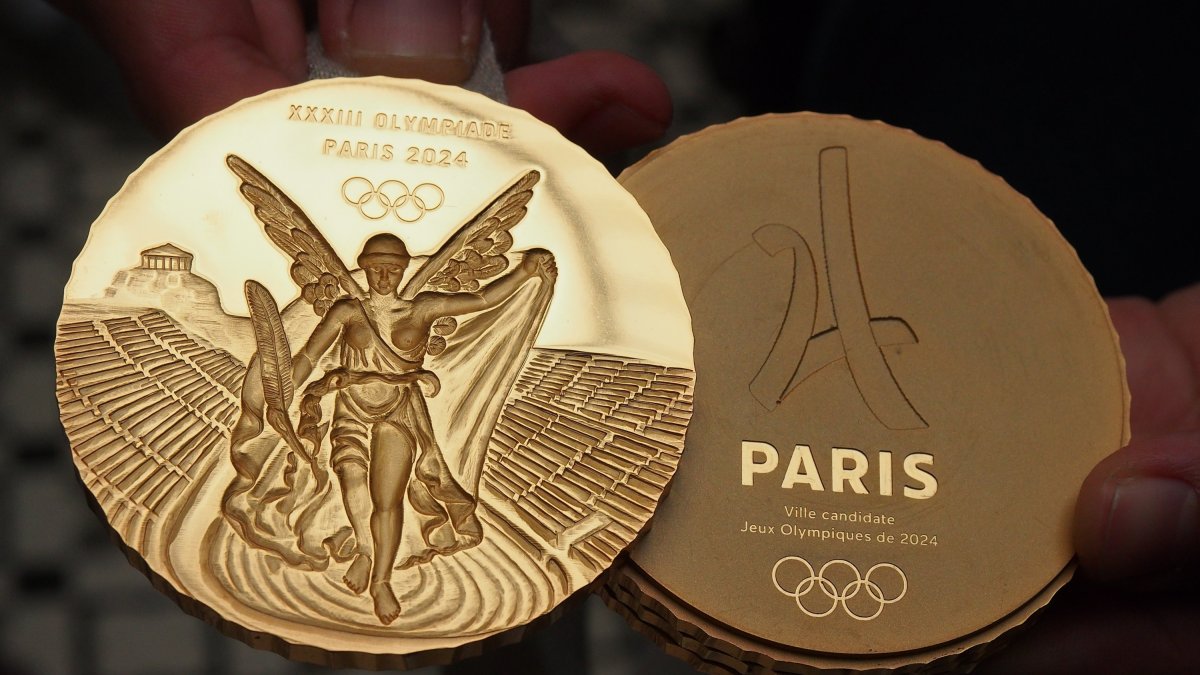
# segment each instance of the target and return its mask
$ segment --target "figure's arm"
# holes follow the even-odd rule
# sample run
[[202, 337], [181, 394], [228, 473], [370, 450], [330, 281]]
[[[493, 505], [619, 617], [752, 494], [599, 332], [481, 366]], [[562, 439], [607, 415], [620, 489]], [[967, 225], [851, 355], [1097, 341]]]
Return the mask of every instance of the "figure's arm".
[[333, 344], [341, 332], [354, 309], [351, 300], [343, 299], [333, 304], [322, 318], [302, 348], [293, 359], [293, 383], [297, 389], [305, 382], [314, 369], [317, 362]]
[[439, 294], [430, 294], [423, 299], [427, 306], [427, 310], [433, 318], [465, 314], [480, 311], [494, 307], [508, 299], [528, 280], [539, 277], [546, 283], [552, 283], [557, 276], [557, 269], [552, 253], [542, 249], [532, 249], [526, 252], [517, 268], [475, 293]]

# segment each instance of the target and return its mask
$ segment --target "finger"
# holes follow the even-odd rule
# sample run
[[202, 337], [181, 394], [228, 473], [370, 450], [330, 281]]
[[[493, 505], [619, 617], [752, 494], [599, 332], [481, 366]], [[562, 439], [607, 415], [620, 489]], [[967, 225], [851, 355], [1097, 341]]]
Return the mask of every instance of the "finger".
[[1137, 439], [1101, 462], [1084, 481], [1076, 506], [1075, 541], [1080, 563], [1091, 578], [1108, 581], [1149, 577], [1186, 567], [1194, 568], [1200, 559], [1200, 432], [1190, 431], [1156, 437]]
[[[442, 83], [462, 83], [470, 74], [476, 60], [483, 17], [488, 16], [500, 60], [510, 63], [522, 50], [528, 23], [528, 0], [472, 0], [432, 3], [421, 0], [321, 0], [319, 7], [320, 30], [326, 53], [359, 73], [414, 77]], [[510, 102], [542, 118], [591, 151], [601, 153], [645, 143], [662, 135], [671, 118], [670, 97], [663, 82], [647, 67], [627, 57], [612, 53], [590, 52], [512, 71], [506, 79]]]
[[289, 78], [296, 82], [302, 81], [308, 77], [308, 68], [306, 48], [306, 37], [303, 27], [304, 21], [300, 3], [293, 0], [250, 0], [264, 51]]
[[1171, 295], [1160, 306], [1135, 297], [1109, 300], [1110, 313], [1121, 340], [1132, 397], [1131, 413], [1134, 441], [1100, 463], [1084, 481], [1076, 506], [1075, 533], [1076, 546], [1083, 569], [1092, 579], [1113, 580], [1161, 574], [1184, 565], [1195, 565], [1200, 555], [1200, 343], [1200, 284]]
[[[115, 56], [133, 97], [152, 127], [169, 134], [245, 97], [293, 83], [297, 78], [295, 64], [304, 60], [302, 42], [281, 36], [303, 33], [299, 8], [278, 1], [216, 0], [201, 3], [178, 0], [123, 2], [112, 0], [75, 3], [75, 11]], [[268, 46], [259, 30], [260, 19], [272, 37]]]
[[1142, 298], [1115, 298], [1108, 301], [1111, 318], [1119, 336], [1131, 393], [1131, 426], [1135, 437], [1179, 430], [1200, 428], [1200, 400], [1197, 367], [1200, 362], [1200, 328], [1195, 323], [1200, 320], [1200, 284], [1171, 296], [1160, 306]]
[[601, 154], [649, 142], [660, 137], [669, 125], [672, 113], [670, 96], [665, 84], [649, 67], [629, 57], [613, 52], [590, 51], [575, 54], [551, 61], [519, 68], [507, 74], [506, 85], [510, 103], [527, 110], [535, 116], [557, 128], [567, 137], [594, 153]]
[[469, 78], [477, 57], [483, 21], [483, 0], [320, 0], [318, 7], [319, 28], [325, 52], [332, 58], [358, 73], [418, 78], [440, 83], [459, 84]]
[[1161, 301], [1160, 308], [1164, 323], [1186, 354], [1191, 367], [1193, 401], [1191, 425], [1189, 428], [1200, 428], [1200, 282], [1191, 286], [1172, 293]]

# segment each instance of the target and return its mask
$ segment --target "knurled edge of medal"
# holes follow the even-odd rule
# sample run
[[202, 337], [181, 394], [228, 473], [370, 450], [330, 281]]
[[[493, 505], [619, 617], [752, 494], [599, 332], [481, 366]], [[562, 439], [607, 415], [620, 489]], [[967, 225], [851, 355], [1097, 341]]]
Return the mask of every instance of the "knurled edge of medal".
[[[1012, 638], [1035, 621], [1055, 595], [1073, 578], [1078, 563], [1073, 558], [1047, 585], [1022, 606], [993, 623], [963, 636], [958, 640], [891, 655], [871, 656], [820, 653], [779, 644], [746, 634], [693, 608], [685, 601], [674, 596], [628, 558], [619, 561], [599, 592], [606, 604], [669, 653], [708, 673], [741, 675], [750, 669], [808, 674], [839, 672], [859, 674], [892, 672], [915, 673], [969, 672], [979, 661], [1007, 645]], [[807, 112], [793, 112], [741, 118], [679, 137], [672, 144], [656, 149], [617, 176], [622, 186], [655, 160], [681, 148], [704, 141], [704, 136], [763, 123], [832, 119], [876, 126], [890, 132], [907, 134], [967, 162], [983, 179], [995, 182], [1045, 224], [1047, 238], [1063, 248], [1085, 277], [1093, 299], [1107, 322], [1115, 356], [1118, 380], [1123, 396], [1122, 434], [1112, 452], [1127, 444], [1131, 436], [1129, 414], [1131, 397], [1125, 373], [1126, 363], [1107, 306], [1095, 286], [1094, 278], [1083, 264], [1076, 251], [1050, 219], [1031, 200], [977, 160], [957, 152], [944, 143], [878, 120], [864, 120], [850, 115]]]
[[661, 587], [632, 562], [627, 561], [600, 589], [599, 594], [608, 607], [622, 616], [636, 630], [650, 638], [667, 652], [704, 672], [716, 675], [742, 675], [747, 672], [799, 673], [803, 675], [906, 673], [916, 675], [953, 672], [969, 672], [982, 659], [1002, 649], [1013, 638], [1034, 622], [1055, 595], [1073, 576], [1075, 565], [1071, 563], [1041, 591], [1023, 606], [991, 625], [957, 640], [912, 651], [881, 655], [846, 655], [809, 651], [768, 641], [742, 633], [699, 612]]
[[536, 631], [552, 624], [568, 611], [594, 593], [598, 593], [606, 575], [601, 575], [566, 598], [550, 611], [525, 624], [455, 647], [437, 648], [403, 654], [328, 650], [308, 645], [294, 643], [267, 632], [253, 630], [223, 616], [217, 610], [176, 588], [174, 582], [151, 567], [138, 550], [126, 544], [120, 532], [112, 526], [99, 502], [77, 475], [78, 484], [85, 494], [89, 508], [102, 522], [111, 540], [116, 544], [131, 566], [147, 577], [153, 588], [167, 597], [186, 613], [214, 627], [223, 634], [255, 648], [272, 652], [287, 659], [331, 668], [373, 670], [407, 670], [424, 667], [448, 665], [520, 642], [524, 639], [527, 631]]

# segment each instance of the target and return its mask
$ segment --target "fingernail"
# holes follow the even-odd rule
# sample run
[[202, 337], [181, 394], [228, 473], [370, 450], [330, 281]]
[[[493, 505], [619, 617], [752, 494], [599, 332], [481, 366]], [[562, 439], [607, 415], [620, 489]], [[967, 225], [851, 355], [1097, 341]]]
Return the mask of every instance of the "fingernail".
[[1197, 542], [1200, 538], [1200, 500], [1194, 487], [1188, 483], [1168, 478], [1141, 476], [1110, 478], [1112, 496], [1103, 538], [1103, 553], [1091, 568], [1093, 575], [1106, 579], [1130, 578], [1164, 572], [1179, 566], [1197, 553]]
[[413, 77], [444, 83], [460, 83], [468, 78], [476, 60], [482, 24], [482, 0], [355, 0], [345, 20], [344, 31], [338, 37], [342, 43], [341, 53], [334, 56], [361, 73]]

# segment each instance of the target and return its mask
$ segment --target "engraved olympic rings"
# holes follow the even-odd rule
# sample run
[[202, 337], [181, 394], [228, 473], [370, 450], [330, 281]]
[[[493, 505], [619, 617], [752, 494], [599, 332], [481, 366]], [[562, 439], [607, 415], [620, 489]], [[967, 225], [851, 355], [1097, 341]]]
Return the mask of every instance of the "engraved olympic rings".
[[[869, 621], [879, 616], [886, 605], [897, 602], [906, 595], [908, 587], [907, 577], [895, 564], [879, 562], [862, 575], [854, 564], [846, 560], [834, 559], [827, 562], [817, 572], [806, 559], [795, 556], [786, 556], [775, 563], [772, 572], [772, 582], [779, 592], [794, 599], [798, 607], [808, 616], [818, 618], [830, 615], [840, 606], [851, 618], [861, 621]], [[779, 577], [780, 567], [790, 561], [798, 562], [807, 573], [791, 590], [782, 586]], [[828, 608], [814, 610], [804, 604], [804, 599], [816, 589], [830, 603]], [[870, 599], [861, 602], [878, 603], [872, 612], [856, 612], [848, 603], [858, 596], [861, 591]], [[848, 575], [841, 574], [837, 584], [828, 574], [844, 568], [849, 571]], [[886, 594], [879, 581], [892, 588], [900, 587], [891, 598]], [[890, 572], [897, 577], [899, 581], [878, 579], [881, 575], [887, 577]]]
[[427, 213], [441, 207], [445, 200], [444, 192], [437, 184], [425, 182], [410, 189], [404, 182], [393, 179], [385, 180], [377, 186], [369, 179], [356, 175], [344, 181], [341, 187], [341, 194], [347, 203], [357, 208], [361, 215], [370, 220], [379, 220], [390, 213], [402, 222], [411, 223], [418, 221]]

